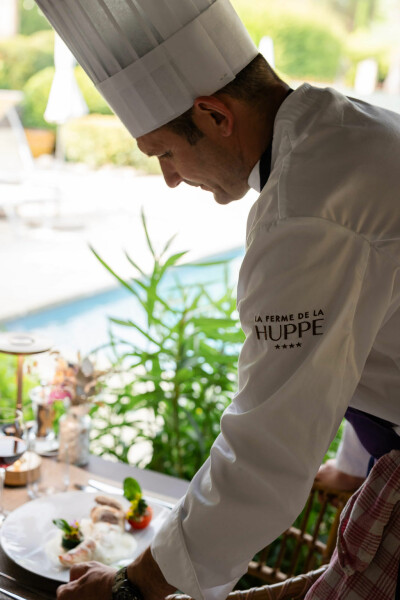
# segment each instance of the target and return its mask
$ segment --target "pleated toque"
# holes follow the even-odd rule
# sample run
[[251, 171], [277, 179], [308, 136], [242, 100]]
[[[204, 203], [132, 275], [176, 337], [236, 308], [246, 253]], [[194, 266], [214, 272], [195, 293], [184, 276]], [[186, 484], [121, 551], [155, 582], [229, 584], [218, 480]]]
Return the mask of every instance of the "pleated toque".
[[156, 129], [188, 110], [197, 96], [213, 94], [224, 86], [257, 55], [257, 49], [240, 19], [228, 0], [35, 0], [54, 28], [64, 40], [100, 92], [134, 137], [138, 137]]

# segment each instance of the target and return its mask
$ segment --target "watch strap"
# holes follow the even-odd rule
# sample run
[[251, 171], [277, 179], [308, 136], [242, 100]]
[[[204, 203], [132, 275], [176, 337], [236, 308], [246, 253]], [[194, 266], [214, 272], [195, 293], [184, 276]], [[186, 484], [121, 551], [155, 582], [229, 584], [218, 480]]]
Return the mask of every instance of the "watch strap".
[[112, 600], [143, 600], [142, 594], [140, 590], [134, 583], [129, 580], [127, 573], [127, 567], [123, 567], [117, 572], [115, 576], [114, 581], [112, 588]]

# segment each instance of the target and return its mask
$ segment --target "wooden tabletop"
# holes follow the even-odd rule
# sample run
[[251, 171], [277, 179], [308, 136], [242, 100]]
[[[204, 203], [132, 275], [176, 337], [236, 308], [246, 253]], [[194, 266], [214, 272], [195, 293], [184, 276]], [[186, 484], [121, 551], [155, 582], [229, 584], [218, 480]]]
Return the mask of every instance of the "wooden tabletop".
[[[70, 485], [69, 490], [74, 490], [74, 484], [85, 484], [90, 479], [94, 479], [107, 483], [111, 483], [120, 487], [124, 478], [130, 476], [138, 480], [145, 494], [174, 503], [184, 495], [188, 486], [188, 482], [148, 470], [143, 470], [126, 464], [107, 461], [99, 457], [92, 456], [88, 465], [83, 468], [70, 466]], [[16, 594], [27, 600], [49, 599], [54, 598], [58, 583], [37, 575], [18, 566], [5, 555], [4, 551], [0, 547], [0, 571], [13, 577], [19, 582], [33, 588], [35, 592], [24, 589], [21, 585], [15, 584], [0, 575], [0, 588], [7, 590]], [[4, 491], [4, 509], [11, 511], [29, 501], [25, 487], [12, 488], [7, 486]], [[58, 463], [53, 459], [42, 459], [42, 478], [50, 481], [57, 475]], [[0, 599], [4, 600], [9, 597], [0, 592]]]

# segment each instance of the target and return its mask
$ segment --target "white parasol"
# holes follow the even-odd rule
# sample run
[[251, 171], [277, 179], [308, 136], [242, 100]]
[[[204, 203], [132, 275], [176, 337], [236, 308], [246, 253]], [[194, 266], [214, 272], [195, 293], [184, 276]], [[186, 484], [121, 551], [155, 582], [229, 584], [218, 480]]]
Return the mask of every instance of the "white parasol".
[[60, 37], [56, 33], [55, 38], [54, 53], [55, 73], [50, 92], [45, 112], [43, 117], [50, 123], [63, 124], [70, 120], [84, 115], [88, 113], [88, 108], [78, 86], [74, 73], [74, 68], [76, 64], [76, 60], [69, 49]]

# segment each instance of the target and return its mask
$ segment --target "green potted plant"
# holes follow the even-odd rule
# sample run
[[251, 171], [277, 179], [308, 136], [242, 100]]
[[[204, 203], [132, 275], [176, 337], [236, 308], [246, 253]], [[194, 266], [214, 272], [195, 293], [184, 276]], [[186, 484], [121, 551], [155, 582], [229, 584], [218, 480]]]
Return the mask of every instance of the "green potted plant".
[[33, 156], [37, 157], [43, 154], [50, 154], [54, 152], [56, 139], [56, 130], [55, 125], [49, 123], [44, 119], [44, 115], [51, 86], [54, 75], [54, 67], [46, 67], [28, 79], [23, 89], [24, 95], [24, 99], [21, 105], [21, 118], [25, 131], [26, 136]]
[[[128, 462], [132, 444], [145, 442], [151, 449], [151, 457], [145, 467], [190, 480], [207, 457], [214, 439], [218, 434], [221, 414], [235, 394], [238, 353], [244, 338], [237, 316], [235, 296], [227, 277], [226, 260], [190, 265], [190, 269], [209, 267], [204, 276], [199, 273], [198, 283], [184, 284], [180, 282], [178, 262], [187, 252], [172, 254], [168, 252], [172, 239], [167, 242], [161, 252], [156, 251], [148, 233], [143, 213], [142, 220], [148, 247], [153, 259], [152, 271], [148, 273], [129, 256], [128, 259], [137, 274], [127, 280], [121, 278], [95, 253], [102, 264], [130, 292], [135, 310], [133, 318], [112, 318], [111, 339], [110, 347], [114, 355], [112, 377], [106, 381], [103, 393], [104, 404], [94, 415], [92, 451]], [[210, 268], [219, 271], [216, 281], [210, 272]]]

